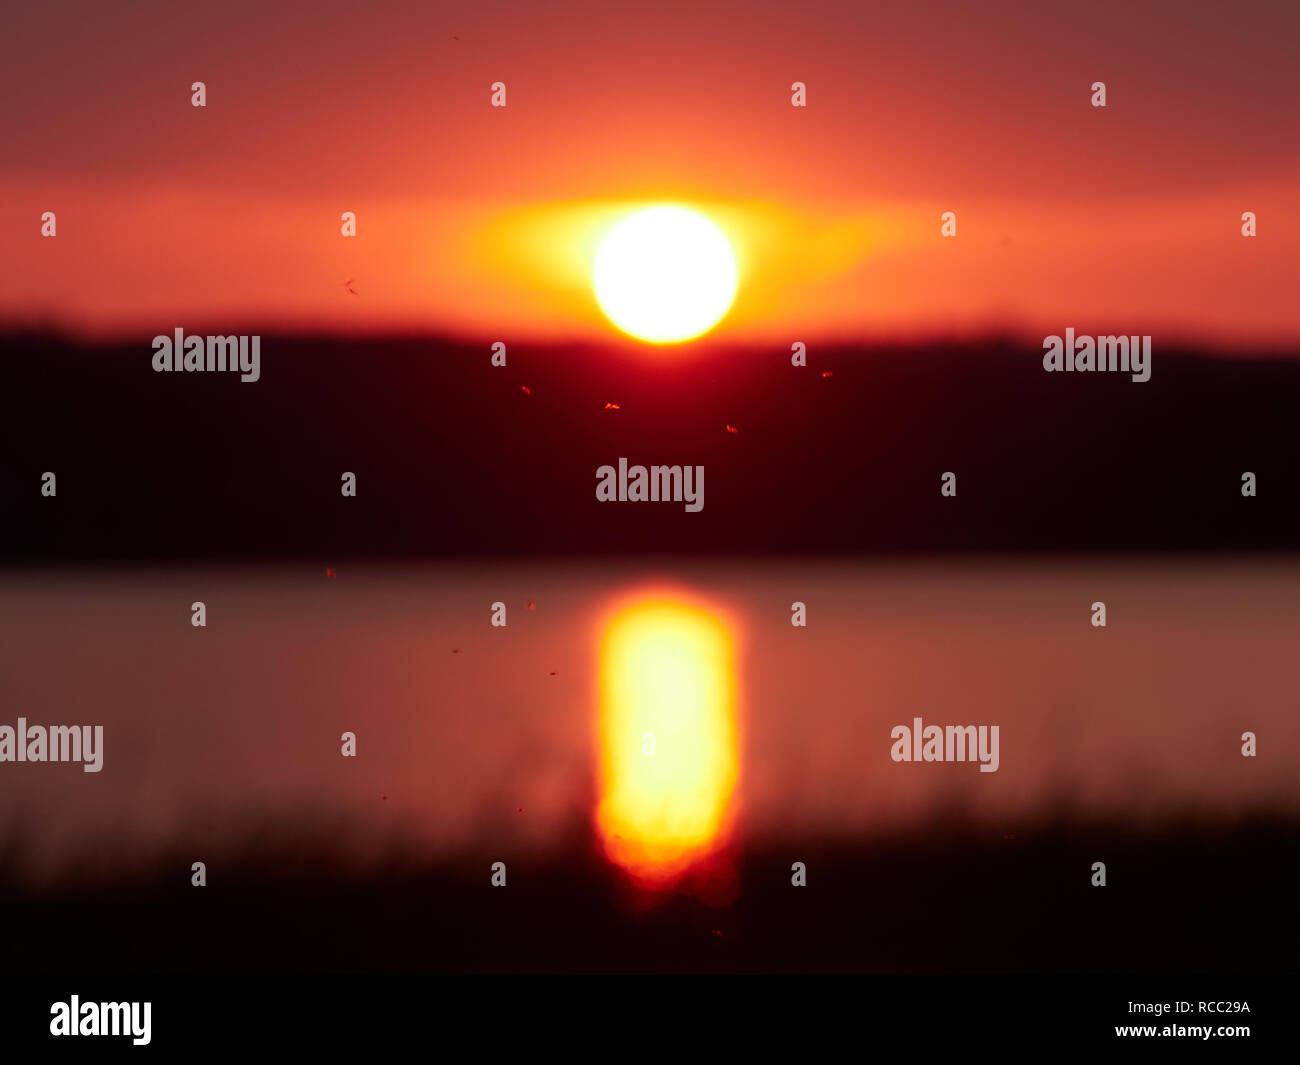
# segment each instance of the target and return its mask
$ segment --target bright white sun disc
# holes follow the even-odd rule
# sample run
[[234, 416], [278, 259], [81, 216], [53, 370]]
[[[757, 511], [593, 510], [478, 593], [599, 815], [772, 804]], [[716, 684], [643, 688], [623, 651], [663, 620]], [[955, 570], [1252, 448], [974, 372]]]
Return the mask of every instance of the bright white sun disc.
[[734, 252], [726, 236], [711, 220], [688, 208], [664, 205], [642, 209], [622, 219], [612, 227], [601, 242], [594, 262], [593, 279], [596, 298], [602, 310], [620, 330], [651, 343], [672, 343], [691, 339], [708, 331], [728, 312], [737, 290], [738, 274]]

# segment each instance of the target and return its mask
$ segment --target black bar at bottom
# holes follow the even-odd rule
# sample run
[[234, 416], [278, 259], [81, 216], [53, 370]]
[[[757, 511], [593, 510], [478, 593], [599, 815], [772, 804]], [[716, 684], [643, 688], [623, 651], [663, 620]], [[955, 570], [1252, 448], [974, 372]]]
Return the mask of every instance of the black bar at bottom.
[[[155, 1055], [258, 1049], [403, 1051], [490, 1055], [527, 1051], [686, 1056], [708, 1051], [822, 1054], [838, 1045], [849, 1052], [1034, 1050], [1107, 1049], [1130, 1043], [1140, 1053], [1199, 1045], [1232, 1060], [1295, 1046], [1294, 972], [1272, 976], [1170, 973], [913, 976], [474, 976], [267, 974], [70, 975], [55, 979], [45, 974], [28, 981], [12, 970], [0, 1004], [0, 1030], [6, 1051], [101, 1053], [116, 1050]], [[134, 1042], [138, 1035], [79, 1034], [128, 1015], [126, 1010], [104, 1010], [102, 1003], [137, 1003], [135, 1029], [142, 1028], [148, 1002], [148, 1044]], [[70, 1019], [75, 994], [80, 1033], [53, 1036], [50, 1026]]]

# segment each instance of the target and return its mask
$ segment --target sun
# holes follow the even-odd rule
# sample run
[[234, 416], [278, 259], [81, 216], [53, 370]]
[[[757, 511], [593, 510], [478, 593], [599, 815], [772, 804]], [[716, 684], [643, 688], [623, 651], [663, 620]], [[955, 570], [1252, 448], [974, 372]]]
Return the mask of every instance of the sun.
[[699, 212], [677, 205], [661, 205], [639, 209], [616, 222], [602, 239], [593, 264], [594, 294], [603, 312], [622, 332], [654, 344], [678, 343], [700, 336], [715, 326], [730, 309], [739, 283], [735, 251], [720, 228]]

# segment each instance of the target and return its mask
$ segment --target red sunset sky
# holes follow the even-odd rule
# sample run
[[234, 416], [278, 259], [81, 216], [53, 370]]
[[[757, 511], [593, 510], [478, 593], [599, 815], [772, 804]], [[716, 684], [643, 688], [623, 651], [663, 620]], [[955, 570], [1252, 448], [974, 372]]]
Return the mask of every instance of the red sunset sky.
[[[590, 293], [590, 255], [600, 228], [627, 205], [669, 199], [705, 209], [734, 240], [741, 263], [741, 292], [716, 336], [746, 342], [1007, 327], [1035, 331], [1159, 332], [1199, 343], [1291, 346], [1298, 324], [1300, 145], [1294, 51], [1300, 8], [1197, 3], [1052, 5], [684, 2], [601, 4], [225, 4], [221, 6], [45, 4], [12, 11], [0, 49], [7, 106], [0, 115], [0, 230], [5, 245], [0, 320], [56, 323], [97, 333], [167, 332], [174, 326], [273, 324], [334, 331], [414, 329], [502, 339], [611, 337]], [[958, 237], [940, 238], [939, 213], [957, 211]], [[358, 237], [340, 237], [339, 214], [357, 212]], [[790, 107], [791, 82], [808, 84], [808, 108]], [[489, 86], [507, 83], [508, 108], [489, 107]], [[58, 237], [40, 237], [41, 212], [57, 212]], [[1259, 237], [1242, 238], [1240, 214], [1257, 212]], [[190, 107], [190, 84], [207, 83], [208, 107]], [[1089, 106], [1093, 81], [1107, 83], [1108, 107]]]

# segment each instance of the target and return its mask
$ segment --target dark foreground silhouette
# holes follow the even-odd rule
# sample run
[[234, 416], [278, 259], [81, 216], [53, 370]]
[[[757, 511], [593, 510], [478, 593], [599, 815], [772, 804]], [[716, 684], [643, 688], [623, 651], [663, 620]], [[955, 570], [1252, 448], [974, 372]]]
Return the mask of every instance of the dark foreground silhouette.
[[[297, 972], [828, 972], [917, 973], [1230, 971], [1250, 974], [1295, 971], [1300, 938], [1293, 905], [1300, 886], [1300, 822], [1261, 814], [1223, 823], [1170, 823], [1142, 828], [1068, 817], [992, 829], [959, 819], [867, 843], [844, 839], [799, 840], [753, 848], [737, 856], [738, 892], [718, 905], [681, 891], [647, 901], [600, 859], [579, 825], [567, 850], [540, 859], [479, 852], [423, 862], [399, 855], [361, 871], [308, 829], [285, 823], [250, 828], [232, 861], [210, 863], [206, 888], [189, 885], [195, 846], [178, 847], [127, 878], [97, 875], [30, 888], [6, 878], [0, 903], [11, 916], [0, 958], [10, 974]], [[792, 888], [790, 866], [796, 859], [807, 864], [808, 887]], [[490, 864], [507, 862], [507, 887], [490, 887]], [[1108, 886], [1090, 887], [1092, 862], [1106, 862]], [[22, 852], [12, 833], [5, 867], [12, 871]]]
[[[614, 553], [1035, 552], [1300, 549], [1300, 436], [1294, 432], [1294, 397], [1300, 393], [1300, 359], [1209, 354], [1155, 345], [1151, 380], [1136, 384], [1124, 373], [1044, 373], [1041, 348], [1018, 341], [811, 348], [807, 367], [791, 367], [788, 341], [746, 351], [699, 346], [667, 357], [638, 350], [545, 348], [513, 340], [505, 368], [490, 365], [491, 346], [435, 338], [356, 340], [262, 336], [260, 380], [242, 384], [237, 373], [153, 373], [150, 337], [108, 347], [86, 347], [49, 334], [0, 337], [5, 383], [0, 396], [0, 559], [15, 561], [586, 555]], [[704, 506], [596, 501], [596, 470], [622, 458], [633, 464], [704, 466]], [[57, 497], [41, 497], [42, 474], [57, 473]], [[356, 498], [340, 495], [344, 472], [357, 475]], [[957, 496], [939, 494], [944, 472], [957, 475]], [[1255, 498], [1240, 493], [1245, 471], [1258, 478]], [[216, 333], [258, 332], [229, 323]]]

